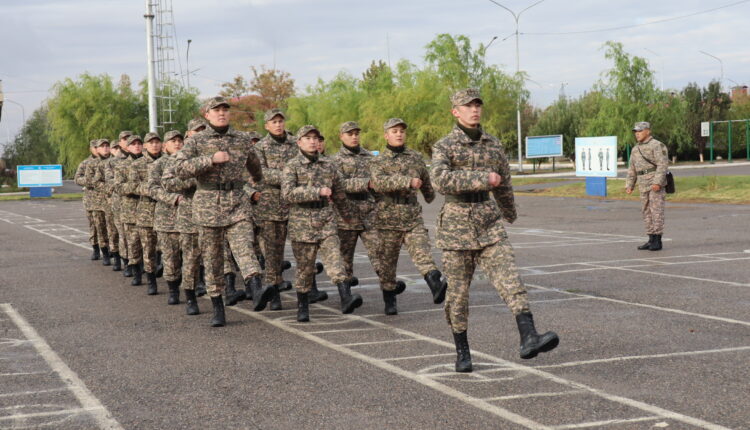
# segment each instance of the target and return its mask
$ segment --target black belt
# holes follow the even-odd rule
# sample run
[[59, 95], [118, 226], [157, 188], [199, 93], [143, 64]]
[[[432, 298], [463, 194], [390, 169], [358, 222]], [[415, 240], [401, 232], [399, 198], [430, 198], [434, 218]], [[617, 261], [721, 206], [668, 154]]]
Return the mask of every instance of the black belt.
[[321, 200], [319, 201], [298, 203], [297, 205], [302, 208], [309, 209], [319, 209], [324, 208], [328, 206], [328, 201], [326, 200]]
[[245, 182], [224, 182], [222, 183], [199, 183], [197, 188], [203, 190], [217, 191], [215, 190], [224, 191], [239, 190], [243, 189]]
[[642, 170], [636, 172], [638, 176], [643, 175], [656, 171], [656, 168], [650, 168]]
[[475, 193], [466, 193], [451, 195], [445, 195], [445, 203], [481, 203], [489, 200], [489, 192], [477, 192]]
[[353, 200], [364, 201], [369, 199], [370, 194], [366, 192], [362, 192], [360, 193], [346, 193], [347, 198], [351, 200]]
[[390, 194], [392, 195], [384, 195], [383, 200], [389, 203], [395, 204], [408, 205], [414, 205], [418, 203], [418, 202], [415, 196], [408, 196], [396, 195]]

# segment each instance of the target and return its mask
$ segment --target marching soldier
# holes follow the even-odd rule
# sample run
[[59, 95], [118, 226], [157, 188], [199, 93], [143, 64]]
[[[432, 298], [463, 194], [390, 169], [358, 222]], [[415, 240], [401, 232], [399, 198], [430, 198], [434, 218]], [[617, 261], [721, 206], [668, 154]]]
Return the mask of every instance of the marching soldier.
[[127, 149], [130, 155], [130, 159], [126, 162], [121, 163], [115, 173], [115, 183], [118, 186], [123, 197], [122, 204], [122, 214], [124, 221], [128, 244], [129, 264], [133, 278], [130, 285], [137, 286], [142, 285], [143, 262], [143, 249], [141, 243], [140, 233], [136, 224], [138, 214], [137, 210], [140, 197], [137, 193], [138, 183], [137, 178], [130, 175], [133, 164], [143, 157], [143, 145], [142, 138], [138, 135], [131, 135], [128, 139]]
[[452, 114], [458, 121], [452, 132], [434, 145], [431, 172], [436, 189], [445, 195], [445, 203], [438, 215], [436, 245], [443, 250], [443, 262], [449, 286], [445, 303], [446, 316], [453, 333], [457, 352], [456, 372], [472, 372], [472, 365], [467, 336], [469, 305], [469, 288], [476, 266], [480, 266], [515, 316], [521, 340], [520, 356], [524, 359], [534, 358], [538, 353], [550, 351], [559, 344], [558, 336], [553, 332], [537, 334], [529, 307], [526, 290], [520, 278], [515, 262], [514, 253], [502, 223], [504, 217], [510, 224], [517, 218], [508, 162], [498, 139], [484, 132], [481, 127], [482, 102], [478, 90], [467, 89], [455, 93], [451, 99], [453, 105]]
[[167, 282], [169, 293], [167, 305], [179, 305], [179, 289], [181, 281], [180, 238], [177, 225], [177, 208], [183, 197], [181, 194], [169, 192], [165, 189], [162, 179], [165, 170], [174, 164], [174, 155], [182, 148], [183, 140], [182, 133], [173, 129], [165, 134], [164, 153], [161, 157], [152, 163], [148, 170], [148, 185], [150, 194], [156, 201], [153, 219], [153, 228], [156, 232], [164, 266], [164, 277]]
[[120, 147], [123, 138], [115, 141], [111, 142], [111, 154], [105, 165], [105, 180], [109, 197], [109, 204], [110, 210], [107, 216], [107, 227], [109, 235], [110, 251], [114, 261], [113, 266], [113, 271], [122, 271], [121, 261], [127, 267], [127, 254], [121, 219], [120, 218], [121, 206], [121, 197], [115, 186], [115, 166], [124, 159], [126, 153]]
[[641, 250], [658, 251], [662, 249], [662, 236], [664, 225], [665, 187], [667, 183], [666, 177], [669, 161], [667, 147], [661, 142], [651, 136], [650, 124], [646, 122], [639, 122], [634, 125], [633, 131], [637, 142], [635, 149], [631, 151], [630, 163], [626, 183], [626, 193], [631, 194], [636, 183], [638, 184], [642, 207], [642, 214], [647, 233], [650, 240], [637, 248]]
[[235, 131], [229, 126], [230, 106], [223, 97], [214, 97], [206, 103], [204, 116], [210, 124], [206, 130], [187, 139], [184, 147], [177, 155], [176, 173], [178, 178], [185, 180], [192, 178], [197, 178], [197, 190], [193, 199], [193, 222], [199, 226], [199, 243], [204, 263], [208, 263], [207, 272], [208, 293], [214, 308], [211, 326], [220, 327], [226, 324], [222, 294], [224, 289], [223, 268], [223, 246], [225, 238], [229, 241], [231, 251], [239, 264], [247, 291], [252, 293], [255, 311], [262, 311], [277, 291], [271, 286], [263, 288], [261, 278], [261, 269], [252, 249], [253, 228], [246, 209], [248, 197], [243, 188], [246, 182], [243, 172], [248, 171], [256, 183], [264, 179], [258, 158], [244, 135]]
[[[198, 297], [200, 297], [206, 294], [205, 269], [200, 256], [200, 251], [198, 248], [196, 251], [199, 261], [198, 278], [195, 285], [195, 291]], [[187, 138], [206, 129], [207, 125], [203, 118], [196, 118], [198, 119], [193, 119], [188, 122], [188, 126], [185, 137]], [[197, 230], [195, 232], [197, 235]]]
[[100, 260], [100, 252], [97, 234], [92, 212], [90, 208], [89, 199], [91, 192], [85, 185], [85, 178], [86, 166], [96, 158], [96, 151], [94, 147], [96, 140], [91, 140], [89, 146], [90, 156], [84, 159], [78, 166], [74, 177], [75, 183], [83, 188], [83, 198], [82, 198], [84, 209], [86, 213], [89, 225], [89, 242], [93, 249], [91, 260]]
[[297, 156], [287, 163], [283, 171], [281, 181], [281, 194], [283, 199], [291, 205], [289, 216], [289, 234], [292, 241], [292, 248], [297, 264], [295, 284], [298, 301], [298, 311], [297, 320], [301, 322], [309, 321], [309, 294], [316, 268], [315, 259], [319, 251], [331, 281], [337, 285], [341, 300], [341, 309], [344, 314], [351, 313], [363, 303], [360, 294], [351, 294], [351, 285], [344, 269], [340, 251], [340, 245], [336, 229], [336, 219], [331, 203], [335, 204], [341, 217], [349, 221], [353, 215], [345, 195], [335, 164], [319, 154], [319, 131], [313, 125], [307, 125], [300, 128], [296, 135], [299, 151]]
[[85, 174], [85, 181], [86, 187], [90, 192], [88, 200], [95, 226], [99, 247], [102, 257], [103, 265], [107, 266], [111, 265], [109, 250], [109, 238], [107, 228], [106, 212], [109, 205], [106, 192], [105, 173], [105, 164], [110, 154], [109, 147], [109, 141], [106, 139], [96, 139], [94, 145], [97, 155], [93, 160], [86, 165]]
[[422, 216], [422, 208], [418, 200], [417, 192], [421, 192], [427, 203], [433, 202], [435, 196], [427, 169], [421, 154], [405, 146], [407, 124], [399, 118], [390, 118], [384, 125], [385, 138], [387, 142], [387, 149], [378, 155], [371, 164], [371, 182], [373, 190], [383, 195], [378, 202], [373, 223], [379, 237], [379, 250], [378, 254], [380, 268], [376, 267], [382, 290], [386, 315], [397, 315], [396, 296], [402, 292], [405, 286], [396, 282], [396, 271], [400, 249], [405, 245], [414, 263], [424, 278], [432, 293], [434, 304], [440, 304], [445, 298], [446, 284], [432, 257], [430, 241]]

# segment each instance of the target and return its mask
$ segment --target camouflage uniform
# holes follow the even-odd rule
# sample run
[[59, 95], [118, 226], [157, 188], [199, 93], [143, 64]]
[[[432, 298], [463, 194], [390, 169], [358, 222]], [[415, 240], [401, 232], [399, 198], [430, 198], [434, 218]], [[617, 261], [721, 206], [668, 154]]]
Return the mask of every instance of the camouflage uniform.
[[[105, 172], [105, 164], [108, 159], [97, 156], [86, 165], [84, 182], [89, 193], [88, 200], [89, 208], [92, 213], [98, 244], [100, 248], [108, 248], [109, 243], [108, 240], [107, 223], [105, 211], [107, 210], [108, 202], [106, 193]], [[105, 140], [101, 139], [97, 139], [95, 145], [97, 149]]]
[[[502, 223], [502, 218], [511, 223], [517, 219], [509, 165], [499, 140], [495, 137], [483, 132], [479, 141], [473, 141], [459, 126], [455, 126], [450, 134], [437, 142], [433, 147], [431, 173], [436, 189], [446, 196], [446, 201], [438, 216], [437, 223], [436, 246], [443, 250], [443, 263], [448, 283], [448, 289], [445, 304], [446, 318], [454, 333], [466, 332], [468, 326], [469, 300], [469, 287], [478, 264], [515, 316], [529, 310], [527, 294], [515, 264], [514, 252]], [[488, 183], [488, 174], [494, 172], [502, 176], [499, 187], [491, 188]]]
[[[284, 254], [284, 248], [287, 236], [287, 222], [289, 215], [289, 205], [282, 199], [280, 190], [282, 173], [286, 163], [298, 155], [298, 151], [294, 137], [287, 133], [283, 142], [279, 142], [269, 133], [253, 147], [256, 152], [263, 170], [263, 181], [257, 184], [261, 196], [256, 206], [254, 215], [261, 232], [260, 242], [265, 260], [265, 283], [278, 286], [283, 280], [281, 267]], [[268, 121], [277, 115], [283, 115], [280, 110], [274, 109], [266, 113], [264, 120]]]
[[[342, 178], [342, 185], [347, 196], [355, 211], [355, 215], [351, 222], [346, 222], [338, 216], [338, 234], [341, 245], [341, 252], [347, 276], [352, 278], [353, 272], [353, 261], [357, 240], [361, 238], [375, 272], [378, 273], [378, 233], [372, 224], [375, 213], [375, 198], [369, 187], [370, 177], [369, 167], [373, 157], [372, 153], [361, 147], [355, 152], [342, 145], [340, 151], [330, 159], [335, 163]], [[360, 128], [356, 122], [345, 122], [340, 128], [340, 132], [343, 133]]]
[[[139, 184], [130, 180], [129, 172], [132, 164], [144, 155], [141, 154], [132, 154], [115, 164], [115, 168], [114, 173], [116, 190], [121, 194], [121, 209], [120, 216], [124, 229], [127, 244], [128, 264], [132, 266], [140, 264], [142, 259], [142, 250], [139, 232], [136, 226], [137, 208], [139, 197], [135, 192]], [[128, 138], [128, 143], [137, 140], [141, 140], [140, 136], [133, 135]]]
[[[422, 217], [422, 208], [418, 200], [417, 190], [410, 186], [412, 178], [420, 178], [423, 184], [419, 190], [428, 204], [436, 198], [427, 168], [421, 154], [405, 147], [403, 152], [396, 152], [386, 149], [377, 156], [371, 164], [370, 172], [373, 189], [382, 195], [378, 202], [373, 224], [378, 231], [380, 245], [378, 255], [380, 259], [380, 271], [379, 275], [381, 287], [384, 291], [392, 291], [396, 289], [396, 270], [401, 246], [405, 245], [415, 265], [423, 276], [437, 268], [432, 256], [429, 236]], [[386, 129], [404, 123], [399, 121], [389, 126], [390, 122], [386, 123]]]
[[[150, 167], [156, 160], [160, 158], [161, 154], [153, 155], [144, 149], [143, 156], [131, 163], [128, 174], [128, 182], [137, 184], [135, 188], [135, 192], [139, 197], [136, 210], [136, 225], [143, 255], [144, 267], [145, 273], [154, 274], [156, 270], [156, 258], [157, 238], [156, 233], [153, 228], [154, 216], [156, 201], [149, 188], [148, 177], [148, 171]], [[150, 133], [145, 136], [146, 141], [148, 141]]]
[[[199, 228], [199, 242], [204, 264], [207, 264], [207, 286], [209, 296], [213, 298], [221, 296], [224, 289], [223, 268], [223, 245], [226, 238], [229, 242], [232, 253], [238, 261], [242, 275], [246, 280], [262, 272], [252, 248], [253, 239], [253, 226], [246, 209], [249, 197], [244, 191], [245, 177], [243, 172], [249, 170], [255, 182], [259, 182], [263, 178], [258, 158], [249, 143], [246, 135], [237, 132], [230, 127], [222, 134], [210, 128], [186, 139], [184, 147], [176, 156], [177, 161], [175, 172], [178, 178], [185, 180], [197, 178], [197, 189], [193, 198], [193, 221]], [[227, 151], [231, 160], [223, 164], [213, 165], [212, 156], [218, 151]]]
[[[110, 198], [112, 214], [112, 219], [114, 226], [114, 233], [110, 234], [110, 244], [113, 250], [119, 254], [123, 259], [128, 259], [127, 244], [127, 236], [124, 228], [124, 224], [122, 214], [122, 202], [124, 198], [119, 191], [116, 180], [116, 173], [119, 165], [125, 162], [129, 158], [123, 153], [119, 156], [110, 156], [106, 168], [106, 180], [110, 194]], [[115, 237], [117, 241], [117, 246], [115, 249]]]
[[[647, 234], [652, 235], [662, 235], [664, 226], [664, 215], [666, 176], [669, 161], [667, 148], [663, 143], [651, 137], [646, 141], [637, 144], [631, 152], [630, 161], [625, 188], [633, 189], [637, 181], [642, 207], [642, 214]], [[654, 191], [650, 188], [654, 185], [661, 185], [660, 191]], [[655, 166], [644, 159], [644, 156], [657, 165]]]
[[119, 159], [113, 154], [111, 154], [104, 163], [105, 189], [108, 201], [107, 208], [105, 212], [107, 223], [107, 229], [109, 237], [110, 252], [120, 255], [120, 233], [117, 228], [119, 213], [119, 194], [115, 193], [114, 180], [114, 165]]
[[[96, 228], [94, 222], [93, 215], [89, 206], [89, 200], [91, 192], [86, 186], [85, 181], [86, 166], [95, 159], [94, 155], [91, 155], [83, 160], [77, 168], [74, 178], [75, 183], [83, 188], [83, 196], [82, 201], [89, 225], [89, 243], [93, 246], [98, 246], [98, 239], [96, 233]], [[94, 147], [95, 139], [90, 142], [90, 148]]]
[[[150, 194], [157, 201], [154, 212], [153, 227], [156, 232], [162, 255], [162, 259], [164, 266], [164, 277], [166, 281], [177, 281], [181, 276], [180, 247], [180, 237], [177, 226], [177, 201], [181, 194], [169, 192], [165, 189], [162, 179], [164, 171], [175, 164], [175, 156], [164, 153], [159, 159], [152, 163], [148, 170], [148, 185]], [[169, 140], [167, 134], [164, 140]]]
[[[307, 157], [300, 150], [297, 156], [287, 163], [282, 173], [281, 188], [282, 199], [291, 204], [289, 216], [289, 235], [292, 242], [292, 248], [297, 264], [295, 287], [298, 293], [305, 294], [311, 290], [315, 273], [315, 260], [319, 251], [327, 273], [335, 285], [348, 279], [341, 256], [334, 209], [327, 199], [320, 196], [320, 188], [327, 187], [332, 190], [331, 202], [336, 205], [342, 219], [352, 222], [353, 213], [346, 198], [341, 178], [334, 163], [326, 157]], [[317, 130], [311, 126], [304, 126], [296, 136], [303, 136], [311, 130]]]

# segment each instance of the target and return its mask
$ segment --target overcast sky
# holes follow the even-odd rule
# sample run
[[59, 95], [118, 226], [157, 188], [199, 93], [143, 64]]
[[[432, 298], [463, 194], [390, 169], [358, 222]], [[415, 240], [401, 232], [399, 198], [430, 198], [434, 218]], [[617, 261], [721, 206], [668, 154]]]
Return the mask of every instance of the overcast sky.
[[[422, 65], [425, 45], [439, 33], [465, 34], [478, 44], [499, 36], [487, 52], [487, 60], [512, 73], [515, 69], [515, 39], [500, 40], [516, 31], [512, 15], [488, 0], [389, 0], [369, 1], [333, 0], [171, 0], [183, 72], [188, 38], [192, 40], [190, 55], [191, 85], [200, 89], [203, 98], [217, 94], [221, 84], [239, 74], [250, 75], [249, 66], [271, 65], [292, 74], [299, 91], [320, 78], [329, 79], [342, 70], [359, 77], [372, 60], [405, 59]], [[720, 62], [697, 51], [703, 50], [722, 59], [726, 86], [750, 83], [750, 26], [748, 20], [750, 1], [724, 0], [581, 0], [575, 1], [547, 0], [521, 14], [520, 65], [534, 82], [527, 82], [534, 104], [544, 107], [557, 97], [564, 82], [566, 95], [577, 96], [590, 87], [608, 66], [601, 47], [608, 39], [622, 42], [628, 52], [648, 58], [667, 88], [681, 88], [690, 81], [703, 85], [720, 76]], [[0, 77], [7, 98], [23, 105], [28, 116], [45, 101], [54, 82], [86, 72], [95, 74], [106, 73], [117, 79], [124, 72], [136, 83], [146, 75], [144, 0], [0, 0]], [[16, 134], [22, 123], [20, 107], [6, 102], [0, 124], [0, 145]], [[571, 32], [640, 25], [735, 3], [740, 4], [687, 18], [623, 29], [577, 34], [540, 35], [535, 33]], [[516, 12], [534, 4], [536, 0], [496, 0]]]

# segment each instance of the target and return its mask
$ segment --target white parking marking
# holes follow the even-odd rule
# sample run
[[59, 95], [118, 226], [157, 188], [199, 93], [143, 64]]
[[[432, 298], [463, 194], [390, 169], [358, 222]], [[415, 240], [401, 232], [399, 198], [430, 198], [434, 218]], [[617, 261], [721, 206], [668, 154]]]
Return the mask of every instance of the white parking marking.
[[660, 419], [662, 417], [654, 416], [645, 416], [647, 417], [642, 417], [630, 419], [616, 419], [582, 423], [557, 426], [553, 426], [552, 429], [556, 430], [585, 428], [607, 426], [607, 425], [622, 424], [649, 421]]
[[67, 391], [67, 388], [58, 388], [41, 390], [29, 391], [20, 392], [6, 393], [0, 393], [0, 398], [5, 397], [13, 397], [29, 395], [36, 395], [40, 394], [58, 392]]
[[486, 401], [496, 401], [511, 400], [532, 398], [545, 397], [556, 397], [568, 395], [580, 394], [585, 392], [578, 390], [569, 390], [571, 391], [555, 392], [542, 392], [525, 394], [494, 397], [483, 399]]
[[[711, 279], [707, 278], [700, 278], [691, 276], [672, 274], [649, 271], [635, 269], [622, 267], [597, 266], [598, 268], [603, 269], [609, 269], [621, 271], [626, 271], [666, 277], [691, 280], [703, 282], [717, 283], [719, 284], [735, 286], [746, 287], [750, 287], [750, 284], [745, 283], [741, 283]], [[741, 260], [748, 260], [746, 258]]]

